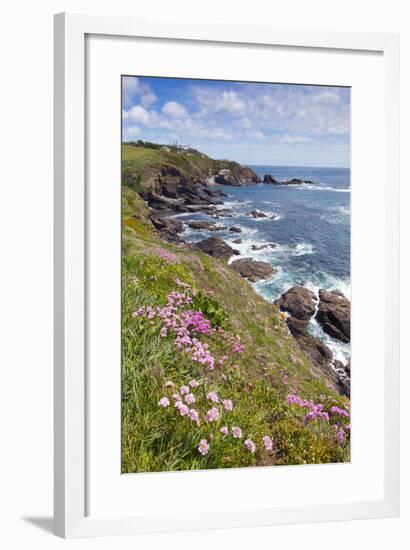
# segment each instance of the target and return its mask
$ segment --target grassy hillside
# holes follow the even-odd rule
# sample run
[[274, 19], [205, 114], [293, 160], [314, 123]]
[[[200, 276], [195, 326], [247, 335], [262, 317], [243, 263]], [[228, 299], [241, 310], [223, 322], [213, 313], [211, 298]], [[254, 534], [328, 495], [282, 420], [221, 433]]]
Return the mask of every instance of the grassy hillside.
[[188, 151], [166, 148], [154, 148], [138, 146], [127, 144], [122, 144], [122, 158], [123, 182], [137, 191], [141, 191], [145, 187], [150, 185], [154, 179], [163, 168], [169, 169], [172, 174], [172, 169], [176, 169], [179, 174], [187, 178], [204, 179], [216, 173], [220, 170], [226, 168], [230, 169], [233, 174], [242, 175], [248, 175], [252, 172], [247, 168], [233, 161], [223, 160], [215, 160], [197, 151], [193, 150]]
[[[320, 370], [313, 368], [290, 335], [281, 313], [255, 293], [252, 286], [223, 262], [181, 245], [171, 245], [162, 241], [151, 225], [145, 204], [132, 188], [123, 187], [123, 314], [122, 380], [123, 444], [122, 471], [128, 473], [135, 472], [246, 466], [250, 465], [322, 463], [349, 460], [349, 429], [348, 400], [340, 396]], [[158, 162], [178, 162], [179, 169], [190, 170], [190, 158], [155, 150], [146, 151], [124, 146], [125, 162], [134, 162], [133, 169], [144, 173]], [[206, 157], [202, 163], [213, 162]], [[178, 398], [183, 404], [176, 407]]]

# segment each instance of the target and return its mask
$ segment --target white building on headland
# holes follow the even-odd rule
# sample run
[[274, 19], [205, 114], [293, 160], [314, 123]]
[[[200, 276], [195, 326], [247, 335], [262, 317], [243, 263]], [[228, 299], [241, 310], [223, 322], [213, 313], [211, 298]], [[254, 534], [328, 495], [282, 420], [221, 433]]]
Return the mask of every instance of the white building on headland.
[[224, 176], [230, 175], [230, 170], [228, 169], [221, 169], [218, 173], [219, 175]]

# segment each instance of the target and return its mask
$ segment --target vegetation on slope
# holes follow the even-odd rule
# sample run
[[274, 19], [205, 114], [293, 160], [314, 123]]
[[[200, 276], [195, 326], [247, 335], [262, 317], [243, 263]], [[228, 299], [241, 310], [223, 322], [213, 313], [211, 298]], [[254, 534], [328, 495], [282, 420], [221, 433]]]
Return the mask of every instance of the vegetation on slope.
[[206, 155], [193, 149], [186, 150], [165, 146], [147, 147], [145, 143], [141, 142], [145, 145], [127, 144], [122, 144], [122, 175], [124, 184], [139, 192], [151, 184], [158, 174], [166, 172], [175, 173], [188, 179], [199, 179], [203, 180], [224, 169], [229, 169], [233, 175], [248, 177], [252, 175], [257, 176], [250, 169], [233, 161], [212, 159]]
[[[133, 189], [123, 186], [122, 393], [122, 469], [124, 473], [189, 469], [336, 462], [349, 460], [348, 399], [340, 396], [319, 370], [313, 368], [290, 335], [281, 313], [255, 293], [251, 285], [221, 261], [183, 245], [171, 245], [162, 241], [151, 224], [145, 204]], [[146, 158], [141, 163], [142, 170], [146, 169]]]

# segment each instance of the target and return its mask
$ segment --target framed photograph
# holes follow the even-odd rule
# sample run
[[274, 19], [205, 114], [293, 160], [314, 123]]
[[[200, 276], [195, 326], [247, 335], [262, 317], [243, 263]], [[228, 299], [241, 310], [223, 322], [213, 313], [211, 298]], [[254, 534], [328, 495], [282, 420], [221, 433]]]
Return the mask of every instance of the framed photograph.
[[292, 30], [224, 24], [61, 14], [55, 16], [55, 533], [62, 537], [77, 537], [394, 516], [399, 513], [398, 200], [398, 38], [394, 35]]

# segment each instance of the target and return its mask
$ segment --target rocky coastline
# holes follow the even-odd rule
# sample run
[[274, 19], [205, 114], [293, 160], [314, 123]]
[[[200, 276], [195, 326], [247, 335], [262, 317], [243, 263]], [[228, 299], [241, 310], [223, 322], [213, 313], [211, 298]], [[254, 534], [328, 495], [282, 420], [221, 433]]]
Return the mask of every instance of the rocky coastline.
[[[163, 239], [174, 244], [183, 244], [226, 262], [233, 270], [252, 283], [274, 277], [277, 271], [270, 263], [247, 258], [234, 259], [241, 253], [217, 236], [211, 236], [194, 244], [185, 242], [182, 236], [187, 227], [212, 233], [228, 229], [224, 225], [213, 221], [197, 221], [190, 220], [185, 223], [174, 216], [181, 213], [202, 213], [218, 220], [232, 216], [230, 209], [221, 208], [225, 194], [222, 190], [215, 188], [215, 184], [239, 186], [261, 183], [275, 185], [315, 185], [313, 181], [294, 178], [284, 181], [277, 180], [270, 174], [265, 174], [263, 181], [249, 168], [241, 166], [235, 173], [227, 169], [202, 177], [187, 178], [179, 169], [172, 167], [163, 167], [151, 181], [149, 186], [139, 192], [150, 210], [150, 220]], [[350, 342], [350, 301], [337, 290], [320, 289], [317, 296], [307, 288], [295, 286], [278, 298], [273, 304], [285, 314], [288, 330], [304, 353], [309, 357], [314, 367], [323, 370], [341, 394], [350, 396], [350, 363], [345, 365], [334, 359], [332, 352], [322, 340], [309, 332], [309, 324], [314, 318], [328, 336], [344, 343]], [[256, 219], [268, 217], [265, 213], [252, 209], [247, 215]], [[266, 243], [252, 246], [255, 251], [261, 248], [275, 248], [275, 243]], [[240, 233], [242, 228], [231, 226], [230, 231]], [[277, 215], [270, 215], [270, 219], [276, 219]], [[236, 239], [234, 243], [240, 243], [242, 239]]]

